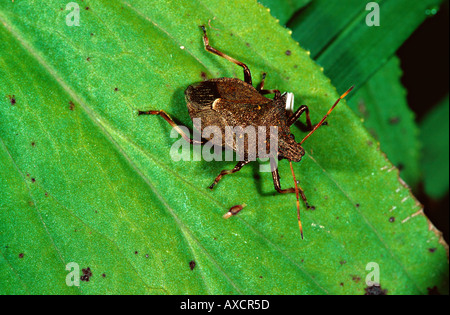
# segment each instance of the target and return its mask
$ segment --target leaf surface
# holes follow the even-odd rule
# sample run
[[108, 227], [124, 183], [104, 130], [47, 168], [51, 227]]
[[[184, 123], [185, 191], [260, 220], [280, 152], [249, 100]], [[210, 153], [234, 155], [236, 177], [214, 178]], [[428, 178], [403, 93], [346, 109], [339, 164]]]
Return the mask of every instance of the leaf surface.
[[[136, 111], [146, 109], [164, 109], [180, 123], [192, 127], [186, 108], [183, 92], [187, 86], [206, 77], [236, 76], [242, 78], [242, 69], [204, 50], [198, 25], [207, 24], [212, 46], [248, 64], [257, 83], [263, 71], [268, 73], [266, 87], [295, 92], [297, 104], [309, 104], [313, 121], [317, 122], [339, 96], [321, 70], [275, 20], [265, 8], [255, 2], [228, 1], [226, 8], [220, 1], [83, 1], [79, 27], [66, 25], [67, 10], [59, 1], [33, 2], [2, 2], [0, 9], [0, 285], [0, 293], [140, 294], [364, 294], [367, 263], [376, 262], [380, 267], [382, 288], [393, 294], [417, 294], [435, 286], [445, 293], [448, 274], [445, 244], [423, 214], [420, 205], [398, 179], [398, 174], [381, 153], [356, 116], [343, 102], [329, 119], [329, 126], [321, 127], [304, 145], [307, 153], [302, 162], [295, 165], [295, 172], [315, 211], [302, 211], [306, 239], [301, 241], [296, 220], [295, 196], [275, 194], [270, 173], [261, 173], [256, 162], [225, 178], [211, 193], [206, 188], [220, 171], [234, 166], [232, 162], [173, 161], [169, 151], [176, 139], [170, 138], [170, 128], [160, 117], [138, 116]], [[72, 279], [66, 266], [72, 262], [93, 272], [89, 282], [82, 281], [79, 287], [66, 285]], [[225, 220], [221, 217], [232, 206], [243, 203], [248, 205], [238, 216]], [[292, 186], [288, 164], [280, 162], [282, 187]], [[298, 139], [305, 135], [297, 128], [292, 128]], [[193, 158], [200, 158], [199, 152], [192, 152]]]

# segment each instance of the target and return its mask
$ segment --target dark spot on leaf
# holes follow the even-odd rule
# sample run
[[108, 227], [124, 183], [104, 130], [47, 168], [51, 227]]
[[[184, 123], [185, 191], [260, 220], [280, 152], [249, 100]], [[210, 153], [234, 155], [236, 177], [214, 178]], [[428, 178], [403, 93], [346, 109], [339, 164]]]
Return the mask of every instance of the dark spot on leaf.
[[89, 63], [90, 61], [90, 57], [87, 57], [86, 61], [87, 60]]
[[291, 51], [290, 50], [286, 50], [285, 54], [288, 56], [292, 55], [291, 54]]
[[432, 253], [436, 252], [437, 248], [430, 248], [428, 249], [430, 253]]
[[207, 80], [207, 74], [206, 73], [202, 71], [201, 73], [201, 77], [203, 80]]
[[369, 140], [370, 141], [367, 141], [368, 146], [372, 146], [373, 144], [373, 142]]
[[355, 205], [358, 209], [360, 206], [360, 204], [358, 203]]
[[31, 182], [34, 183], [36, 182], [35, 178], [31, 178]]
[[398, 124], [400, 121], [400, 117], [393, 117], [389, 119], [389, 123], [393, 125]]
[[90, 33], [90, 36], [94, 36], [94, 34], [92, 33]]
[[261, 275], [258, 277], [261, 279], [264, 277]]
[[353, 281], [357, 283], [362, 279], [358, 276], [356, 275], [355, 275], [351, 275]]
[[438, 290], [437, 286], [435, 286], [431, 288], [428, 287], [427, 289], [428, 291], [428, 295], [441, 295], [439, 291]]
[[397, 165], [397, 168], [400, 170], [398, 171], [402, 171], [404, 168], [404, 164], [400, 163]]
[[25, 258], [24, 257], [24, 254], [22, 253], [21, 253], [17, 256], [21, 259]]
[[246, 43], [246, 46], [249, 47], [250, 47], [250, 45], [247, 41]]
[[69, 108], [72, 112], [74, 110], [75, 106], [75, 104], [71, 101], [69, 101]]
[[322, 126], [327, 126], [330, 124], [328, 123], [330, 122], [326, 121], [322, 123]]
[[135, 251], [134, 254], [137, 255], [138, 255], [138, 251]]
[[377, 285], [372, 285], [374, 286], [369, 286], [366, 288], [365, 289], [366, 292], [365, 295], [386, 295], [387, 291], [382, 289], [381, 286]]
[[395, 217], [390, 217], [389, 220], [389, 222], [393, 223], [394, 221], [395, 223]]
[[341, 281], [340, 286], [343, 287], [344, 285], [343, 281], [342, 283]]
[[7, 96], [10, 100], [11, 105], [15, 105], [16, 104], [16, 100], [15, 95], [9, 95]]
[[148, 260], [149, 256], [148, 253], [147, 255], [146, 253], [145, 258], [147, 258]]
[[297, 69], [298, 67], [298, 65], [294, 65], [294, 68]]
[[106, 274], [104, 272], [102, 275], [103, 278], [106, 278]]
[[346, 264], [347, 262], [345, 260], [341, 260], [340, 263], [342, 265]]
[[35, 142], [31, 142], [31, 146], [35, 147], [33, 146], [35, 146]]
[[119, 91], [119, 90], [116, 86], [114, 90], [115, 92]]
[[81, 281], [89, 282], [91, 277], [93, 276], [91, 269], [88, 267], [84, 269], [82, 269], [83, 274], [80, 278]]
[[189, 262], [189, 266], [192, 271], [194, 269], [196, 265], [195, 260], [194, 262], [193, 260]]
[[89, 10], [89, 7], [84, 8], [87, 10]]

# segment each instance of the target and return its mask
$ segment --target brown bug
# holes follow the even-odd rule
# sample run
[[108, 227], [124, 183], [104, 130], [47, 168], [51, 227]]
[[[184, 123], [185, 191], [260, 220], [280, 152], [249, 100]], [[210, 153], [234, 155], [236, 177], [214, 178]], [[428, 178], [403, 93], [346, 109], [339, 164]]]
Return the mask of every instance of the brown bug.
[[[285, 159], [289, 160], [292, 174], [294, 179], [295, 188], [282, 189], [280, 183], [280, 177], [276, 167], [271, 168], [274, 186], [278, 193], [296, 193], [297, 201], [297, 216], [302, 239], [303, 233], [300, 217], [299, 194], [309, 208], [304, 192], [297, 184], [293, 170], [292, 161], [297, 162], [304, 156], [305, 152], [301, 145], [324, 121], [338, 103], [342, 99], [351, 91], [353, 87], [341, 96], [317, 125], [312, 129], [308, 106], [302, 105], [293, 113], [293, 93], [285, 93], [281, 94], [279, 90], [264, 90], [265, 73], [257, 88], [252, 86], [252, 78], [249, 68], [243, 63], [210, 46], [205, 26], [200, 26], [204, 33], [203, 38], [205, 49], [210, 52], [228, 60], [243, 68], [244, 76], [244, 81], [236, 78], [217, 78], [208, 80], [189, 86], [185, 92], [185, 96], [189, 113], [191, 119], [199, 118], [209, 126], [218, 126], [224, 134], [226, 126], [238, 126], [244, 128], [250, 126], [254, 126], [276, 127], [278, 132], [278, 150], [273, 158], [280, 160]], [[238, 151], [235, 138], [227, 140], [227, 137], [222, 137], [218, 140], [213, 137], [207, 137], [200, 140], [191, 139], [163, 110], [150, 110], [148, 111], [139, 111], [138, 115], [160, 115], [187, 141], [194, 145], [201, 145], [209, 141], [216, 145], [236, 151], [242, 158], [232, 170], [222, 170], [209, 187], [210, 190], [219, 182], [224, 175], [231, 174], [239, 171], [242, 167], [260, 157], [258, 153], [250, 155], [247, 144], [251, 141], [259, 143], [257, 139], [248, 136], [243, 147]], [[307, 126], [311, 131], [300, 143], [296, 142], [294, 137], [289, 128], [305, 112]], [[266, 150], [270, 148], [270, 140], [264, 142]], [[273, 99], [264, 97], [268, 94], [275, 94]], [[265, 136], [270, 136], [269, 130]]]

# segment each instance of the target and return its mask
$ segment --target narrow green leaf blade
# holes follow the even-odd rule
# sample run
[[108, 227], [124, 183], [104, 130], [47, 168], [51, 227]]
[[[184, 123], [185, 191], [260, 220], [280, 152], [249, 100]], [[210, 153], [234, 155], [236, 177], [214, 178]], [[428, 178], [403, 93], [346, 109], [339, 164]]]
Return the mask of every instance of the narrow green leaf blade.
[[385, 64], [401, 45], [428, 16], [436, 12], [442, 0], [407, 1], [409, 0], [375, 1], [379, 4], [380, 12], [380, 26], [367, 26], [366, 19], [372, 11], [366, 9], [367, 1], [349, 0], [344, 2], [337, 0], [319, 0], [313, 2], [301, 16], [289, 26], [293, 31], [293, 37], [304, 47], [311, 50], [313, 58], [324, 67], [325, 71], [339, 91], [345, 91], [349, 86], [356, 85], [356, 89], [362, 86], [381, 66]]
[[394, 57], [385, 65], [363, 86], [357, 91], [349, 102], [349, 106], [364, 120], [364, 124], [369, 131], [380, 143], [381, 150], [385, 152], [390, 161], [400, 169], [400, 174], [409, 186], [414, 187], [420, 181], [419, 157], [420, 147], [418, 137], [419, 132], [415, 122], [415, 118], [413, 112], [409, 109], [406, 97], [406, 92], [400, 81], [402, 73], [398, 57]]
[[448, 96], [423, 119], [420, 125], [421, 129], [420, 138], [423, 146], [421, 166], [423, 171], [425, 190], [428, 195], [435, 199], [440, 199], [448, 192], [449, 188], [449, 98]]

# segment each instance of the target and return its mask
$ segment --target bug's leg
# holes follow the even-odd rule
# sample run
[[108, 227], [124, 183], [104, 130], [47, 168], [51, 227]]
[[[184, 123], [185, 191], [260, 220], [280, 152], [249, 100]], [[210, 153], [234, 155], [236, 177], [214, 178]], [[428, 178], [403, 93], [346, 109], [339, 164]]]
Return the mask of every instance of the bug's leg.
[[281, 95], [280, 91], [275, 89], [269, 90], [265, 90], [263, 89], [265, 81], [266, 73], [262, 73], [262, 79], [260, 83], [257, 88], [257, 89], [260, 93], [260, 94], [264, 95], [269, 94], [275, 94], [275, 96], [274, 98], [276, 99], [280, 97], [281, 97]]
[[278, 169], [275, 169], [272, 173], [274, 186], [277, 191], [278, 192], [283, 194], [288, 193], [295, 193], [295, 188], [283, 189], [281, 189], [279, 171], [278, 173]]
[[186, 141], [192, 144], [197, 145], [204, 144], [205, 142], [203, 139], [200, 141], [189, 138], [177, 124], [171, 119], [169, 115], [162, 110], [150, 110], [148, 111], [140, 111], [139, 110], [138, 115], [158, 115], [165, 119]]
[[306, 116], [306, 120], [307, 124], [309, 130], [312, 130], [312, 126], [309, 113], [309, 109], [306, 105], [302, 105], [288, 120], [288, 126], [291, 126], [305, 111]]
[[[295, 193], [295, 188], [281, 189], [280, 181], [280, 177], [278, 171], [278, 169], [275, 169], [272, 173], [273, 178], [274, 186], [278, 193], [283, 193], [281, 194], [290, 193]], [[307, 199], [305, 195], [303, 190], [299, 187], [298, 186], [299, 192], [299, 193], [301, 197], [305, 203], [306, 207], [309, 209], [310, 207], [307, 201]]]
[[271, 89], [273, 90], [262, 90], [259, 92], [263, 95], [270, 94], [275, 94], [274, 100], [275, 99], [277, 99], [281, 97], [281, 93], [280, 91], [276, 89]]
[[208, 188], [212, 190], [216, 184], [220, 181], [223, 176], [237, 172], [244, 166], [250, 162], [251, 161], [241, 161], [236, 164], [236, 166], [231, 170], [222, 170], [220, 174], [216, 177], [214, 181]]
[[248, 67], [243, 63], [233, 58], [214, 48], [209, 45], [209, 39], [207, 36], [206, 29], [203, 25], [199, 27], [201, 27], [204, 33], [203, 39], [205, 47], [206, 50], [217, 55], [222, 57], [242, 67], [244, 72], [244, 81], [249, 84], [252, 85], [252, 80], [250, 71]]
[[264, 71], [262, 74], [262, 78], [260, 83], [257, 88], [258, 91], [262, 91], [264, 86], [266, 75], [266, 74]]

